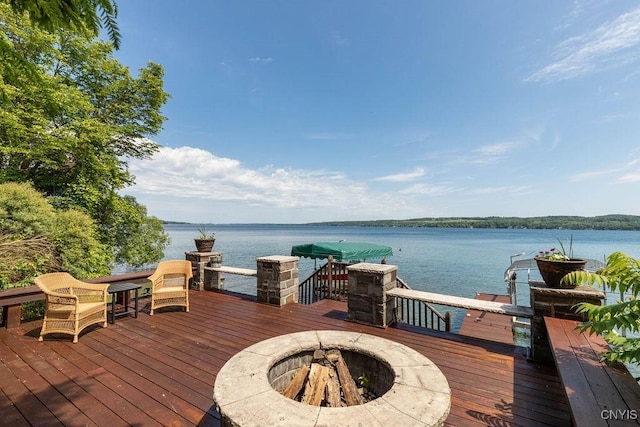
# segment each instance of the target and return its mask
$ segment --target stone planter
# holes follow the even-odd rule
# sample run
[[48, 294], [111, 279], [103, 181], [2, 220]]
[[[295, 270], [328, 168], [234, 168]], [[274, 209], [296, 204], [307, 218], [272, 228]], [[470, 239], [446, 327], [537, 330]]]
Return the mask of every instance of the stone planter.
[[211, 252], [215, 242], [215, 239], [194, 239], [197, 251], [198, 252]]
[[564, 276], [571, 272], [585, 269], [586, 260], [577, 258], [572, 258], [566, 261], [550, 260], [539, 259], [537, 256], [535, 259], [542, 277], [547, 286], [551, 288], [574, 288], [574, 285], [562, 285], [561, 280]]

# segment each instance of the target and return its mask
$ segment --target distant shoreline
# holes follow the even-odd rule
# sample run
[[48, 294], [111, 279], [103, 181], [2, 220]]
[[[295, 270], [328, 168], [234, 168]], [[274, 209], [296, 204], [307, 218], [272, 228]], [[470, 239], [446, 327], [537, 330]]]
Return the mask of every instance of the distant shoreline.
[[478, 228], [501, 229], [561, 229], [584, 230], [640, 230], [640, 216], [612, 214], [608, 215], [590, 217], [574, 216], [515, 217], [460, 217], [438, 218], [421, 218], [402, 220], [347, 221], [338, 221], [311, 223], [306, 225], [339, 226], [368, 226], [391, 227], [425, 227], [448, 228]]
[[[420, 218], [400, 220], [339, 221], [318, 222], [299, 224], [255, 224], [259, 225], [288, 225], [311, 226], [350, 226], [373, 227], [408, 227], [462, 228], [509, 229], [559, 229], [582, 230], [609, 230], [636, 231], [640, 230], [640, 216], [632, 215], [613, 214], [592, 217], [576, 216], [510, 217], [453, 217], [431, 218]], [[194, 224], [189, 222], [175, 221], [163, 221], [164, 224]]]

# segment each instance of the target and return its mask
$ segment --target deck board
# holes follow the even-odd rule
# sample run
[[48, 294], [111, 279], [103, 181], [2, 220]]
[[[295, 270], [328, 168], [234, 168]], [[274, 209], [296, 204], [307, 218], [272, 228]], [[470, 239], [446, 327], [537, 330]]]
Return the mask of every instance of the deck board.
[[142, 310], [138, 318], [123, 317], [107, 328], [92, 327], [74, 344], [65, 336], [48, 336], [42, 344], [37, 339], [41, 322], [26, 323], [19, 328], [0, 331], [0, 420], [12, 420], [12, 425], [74, 425], [79, 424], [116, 426], [123, 425], [219, 425], [219, 416], [215, 410], [212, 395], [216, 374], [228, 359], [239, 351], [259, 341], [282, 334], [317, 329], [343, 330], [368, 333], [403, 343], [430, 358], [445, 374], [452, 390], [452, 408], [446, 425], [544, 425], [569, 426], [570, 422], [566, 397], [554, 367], [528, 362], [521, 349], [510, 345], [403, 325], [382, 329], [346, 321], [346, 303], [326, 300], [312, 305], [292, 305], [279, 308], [255, 302], [252, 298], [229, 293], [192, 291], [189, 314], [180, 309], [160, 309], [152, 316], [148, 316], [148, 301], [141, 300]]

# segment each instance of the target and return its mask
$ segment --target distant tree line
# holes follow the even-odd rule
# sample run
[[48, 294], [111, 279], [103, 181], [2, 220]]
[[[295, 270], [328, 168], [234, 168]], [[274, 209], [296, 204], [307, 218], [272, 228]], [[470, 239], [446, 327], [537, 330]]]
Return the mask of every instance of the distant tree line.
[[337, 226], [366, 226], [389, 227], [429, 227], [452, 228], [531, 229], [560, 229], [583, 230], [640, 230], [640, 216], [614, 214], [590, 217], [574, 216], [513, 217], [453, 217], [431, 218], [420, 218], [400, 220], [350, 221], [340, 221], [313, 223], [309, 225]]

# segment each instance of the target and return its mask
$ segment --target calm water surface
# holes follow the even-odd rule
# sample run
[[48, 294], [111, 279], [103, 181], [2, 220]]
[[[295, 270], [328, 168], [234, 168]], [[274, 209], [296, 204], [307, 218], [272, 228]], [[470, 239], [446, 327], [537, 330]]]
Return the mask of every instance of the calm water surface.
[[[288, 225], [235, 225], [212, 225], [207, 227], [216, 233], [215, 250], [223, 253], [223, 265], [255, 269], [257, 257], [272, 255], [289, 255], [293, 245], [318, 241], [337, 241], [366, 242], [392, 246], [394, 254], [387, 259], [388, 263], [398, 266], [398, 276], [407, 282], [413, 289], [473, 298], [476, 292], [504, 294], [508, 292], [503, 277], [512, 255], [525, 252], [524, 258], [531, 258], [539, 251], [559, 246], [555, 237], [561, 238], [568, 247], [569, 237], [573, 235], [573, 250], [576, 257], [604, 260], [607, 255], [615, 251], [622, 251], [636, 258], [640, 258], [640, 231], [538, 230], [418, 228], [388, 227], [364, 227]], [[184, 224], [166, 224], [165, 228], [172, 240], [171, 244], [165, 251], [165, 259], [184, 259], [184, 252], [195, 250], [193, 240], [197, 235], [196, 226]], [[255, 295], [255, 278], [226, 275], [225, 285], [227, 289]], [[304, 258], [300, 260], [300, 280], [305, 279], [314, 269], [315, 261]], [[458, 327], [462, 319], [456, 318], [453, 324]], [[524, 295], [522, 302], [528, 301], [528, 295]], [[366, 260], [374, 263], [381, 260]]]

